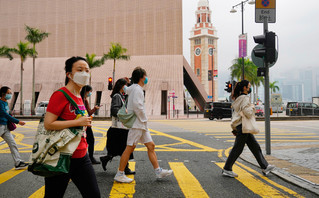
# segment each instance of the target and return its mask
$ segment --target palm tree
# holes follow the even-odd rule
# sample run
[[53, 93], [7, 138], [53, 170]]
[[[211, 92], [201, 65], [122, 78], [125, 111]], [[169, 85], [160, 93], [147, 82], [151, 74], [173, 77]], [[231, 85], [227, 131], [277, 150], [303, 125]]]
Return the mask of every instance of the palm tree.
[[279, 91], [279, 86], [278, 86], [275, 84], [279, 82], [277, 81], [275, 81], [271, 83], [270, 82], [269, 87], [271, 91], [271, 94], [274, 94], [272, 93], [277, 91], [275, 90]]
[[[247, 59], [244, 59], [244, 63], [245, 67], [244, 66], [245, 74], [245, 79], [249, 81], [253, 87], [253, 91], [254, 95], [256, 94], [255, 90], [258, 90], [258, 88], [260, 85], [260, 83], [263, 83], [263, 77], [257, 77], [257, 67], [249, 58], [245, 58]], [[231, 76], [232, 80], [235, 80], [240, 81], [242, 76], [242, 58], [237, 58], [233, 60], [233, 65], [229, 68], [231, 71]], [[254, 102], [255, 104], [256, 97], [255, 95], [254, 98]]]
[[[233, 60], [233, 65], [229, 68], [231, 71], [231, 76], [232, 80], [237, 79], [235, 80], [239, 81], [241, 80], [242, 72], [242, 58], [237, 58]], [[249, 80], [249, 81], [254, 77], [252, 76], [257, 75], [254, 70], [253, 63], [248, 59], [250, 58], [246, 58], [245, 60], [244, 58], [244, 65], [245, 65], [244, 69], [245, 75], [245, 79]]]
[[[96, 55], [95, 53], [94, 55], [94, 53], [90, 55], [87, 52], [86, 54], [86, 59], [90, 69], [92, 69], [96, 67], [99, 67], [104, 64], [104, 58], [99, 59], [95, 59]], [[90, 75], [90, 80], [89, 84], [91, 85], [91, 77]]]
[[49, 36], [49, 33], [45, 32], [42, 31], [36, 28], [33, 28], [26, 25], [25, 28], [25, 29], [27, 33], [27, 36], [24, 38], [28, 41], [33, 44], [33, 65], [32, 84], [32, 93], [31, 110], [31, 114], [34, 115], [35, 113], [34, 108], [35, 110], [35, 59], [37, 56], [37, 55], [35, 47], [36, 44], [39, 43], [47, 37]]
[[20, 56], [21, 63], [20, 76], [20, 115], [22, 115], [23, 111], [22, 105], [23, 103], [23, 70], [24, 72], [23, 64], [27, 57], [28, 56], [34, 56], [34, 52], [36, 54], [37, 52], [32, 49], [28, 47], [29, 43], [30, 42], [24, 42], [20, 41], [17, 45], [17, 48], [13, 48], [12, 51], [14, 53]]
[[112, 59], [114, 61], [113, 74], [113, 84], [114, 86], [115, 78], [115, 70], [116, 60], [129, 60], [130, 58], [130, 56], [125, 54], [127, 50], [127, 49], [122, 47], [120, 44], [121, 43], [111, 43], [111, 46], [108, 53], [106, 54], [104, 54], [103, 58], [106, 60]]
[[10, 48], [6, 46], [2, 46], [0, 49], [0, 57], [5, 57], [10, 59], [11, 61], [13, 58], [11, 52], [12, 52], [12, 48], [11, 50]]

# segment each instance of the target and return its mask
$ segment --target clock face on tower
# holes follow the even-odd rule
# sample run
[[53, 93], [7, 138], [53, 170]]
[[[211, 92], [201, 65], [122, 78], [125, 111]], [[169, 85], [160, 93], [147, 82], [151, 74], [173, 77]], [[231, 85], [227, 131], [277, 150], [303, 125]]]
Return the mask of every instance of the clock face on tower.
[[201, 49], [199, 47], [195, 49], [195, 55], [198, 56], [201, 54]]
[[209, 48], [209, 55], [212, 56], [213, 54], [213, 48]]

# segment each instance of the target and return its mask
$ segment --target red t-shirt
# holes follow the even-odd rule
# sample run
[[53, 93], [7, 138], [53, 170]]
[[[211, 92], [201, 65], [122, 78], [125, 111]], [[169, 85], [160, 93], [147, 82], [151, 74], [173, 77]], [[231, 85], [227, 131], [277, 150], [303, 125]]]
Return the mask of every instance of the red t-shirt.
[[[79, 112], [76, 112], [76, 108], [70, 103], [63, 93], [59, 91], [55, 91], [52, 95], [50, 99], [47, 107], [47, 111], [56, 115], [65, 120], [75, 120], [82, 116]], [[79, 144], [72, 156], [72, 158], [81, 158], [85, 156], [87, 152], [87, 149], [88, 145], [85, 137], [82, 136]], [[61, 89], [65, 91], [77, 104], [79, 108], [83, 113], [83, 114], [87, 116], [88, 114], [84, 105], [83, 101], [81, 97], [79, 98], [70, 92], [67, 88], [63, 87], [59, 89]]]

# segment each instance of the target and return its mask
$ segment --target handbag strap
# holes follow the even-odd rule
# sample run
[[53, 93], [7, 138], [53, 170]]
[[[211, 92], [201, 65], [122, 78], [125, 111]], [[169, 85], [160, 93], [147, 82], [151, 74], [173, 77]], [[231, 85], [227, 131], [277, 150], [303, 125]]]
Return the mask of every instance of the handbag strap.
[[118, 95], [120, 98], [123, 106], [125, 106], [125, 102], [124, 104], [122, 97], [121, 98], [120, 94], [116, 93], [115, 95]]
[[64, 95], [68, 100], [78, 111], [78, 113], [79, 111], [81, 115], [84, 116], [83, 112], [80, 110], [77, 104], [64, 90], [60, 89], [58, 91], [62, 92]]

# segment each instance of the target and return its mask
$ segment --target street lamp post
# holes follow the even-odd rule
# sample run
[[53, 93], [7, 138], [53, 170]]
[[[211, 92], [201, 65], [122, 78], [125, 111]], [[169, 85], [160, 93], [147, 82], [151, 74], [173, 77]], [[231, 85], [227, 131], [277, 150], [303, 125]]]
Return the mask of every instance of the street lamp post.
[[[234, 5], [230, 11], [230, 13], [235, 13], [238, 11], [235, 8], [235, 7], [240, 6], [241, 6], [242, 18], [242, 36], [244, 33], [244, 5], [247, 1], [249, 5], [250, 4], [255, 4], [255, 1], [253, 0], [244, 0], [246, 1], [241, 1], [241, 3]], [[245, 64], [244, 63], [244, 57], [242, 57], [242, 80], [244, 80], [244, 71], [245, 73], [244, 68]]]

